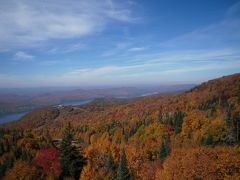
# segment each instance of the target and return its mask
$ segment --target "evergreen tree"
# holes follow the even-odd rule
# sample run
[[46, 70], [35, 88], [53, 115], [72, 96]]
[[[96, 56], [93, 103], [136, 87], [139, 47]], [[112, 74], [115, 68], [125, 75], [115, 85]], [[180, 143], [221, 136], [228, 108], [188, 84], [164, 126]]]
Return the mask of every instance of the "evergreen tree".
[[31, 156], [26, 150], [22, 149], [21, 152], [21, 157], [20, 157], [22, 160], [29, 161], [33, 158]]
[[129, 180], [130, 178], [129, 169], [128, 171], [127, 162], [125, 151], [124, 149], [122, 152], [120, 161], [117, 174], [117, 180]]
[[213, 144], [213, 139], [212, 135], [208, 134], [208, 136], [204, 139], [203, 144], [205, 145], [209, 145]]
[[227, 128], [227, 132], [226, 143], [229, 145], [233, 145], [236, 141], [236, 135], [235, 137], [234, 132], [232, 128]]
[[159, 115], [159, 123], [163, 124], [163, 119], [162, 112], [160, 112]]
[[6, 165], [6, 169], [10, 169], [13, 165], [14, 159], [12, 157], [8, 159], [5, 164]]
[[174, 119], [173, 123], [174, 127], [174, 133], [177, 134], [181, 132], [182, 128], [183, 119], [184, 117], [184, 113], [180, 112], [182, 111], [177, 110], [174, 114]]
[[73, 137], [72, 129], [70, 123], [69, 123], [65, 129], [63, 135], [62, 141], [60, 146], [61, 162], [60, 160], [62, 171], [61, 178], [63, 178], [69, 176], [70, 176], [75, 179], [79, 179], [82, 169], [85, 164], [85, 159], [81, 154], [79, 149], [72, 145]]
[[174, 133], [175, 135], [180, 133], [181, 131], [181, 127], [179, 126], [175, 126], [174, 129]]
[[0, 164], [0, 177], [1, 179], [4, 175], [5, 171], [5, 166], [2, 164]]
[[109, 151], [105, 166], [105, 168], [106, 172], [113, 171], [115, 167], [112, 155], [111, 151]]
[[170, 113], [168, 111], [166, 114], [166, 118], [165, 123], [168, 124], [169, 124], [170, 120]]
[[231, 115], [229, 111], [227, 114], [226, 120], [226, 124], [227, 128], [230, 128], [231, 124]]
[[171, 152], [170, 146], [171, 144], [171, 140], [169, 135], [168, 135], [165, 141], [165, 146], [167, 151], [167, 155], [169, 155]]
[[167, 148], [164, 142], [162, 142], [160, 146], [158, 155], [158, 159], [163, 160], [161, 161], [165, 160], [166, 156], [167, 158]]
[[0, 156], [2, 156], [4, 152], [4, 148], [2, 143], [0, 143]]

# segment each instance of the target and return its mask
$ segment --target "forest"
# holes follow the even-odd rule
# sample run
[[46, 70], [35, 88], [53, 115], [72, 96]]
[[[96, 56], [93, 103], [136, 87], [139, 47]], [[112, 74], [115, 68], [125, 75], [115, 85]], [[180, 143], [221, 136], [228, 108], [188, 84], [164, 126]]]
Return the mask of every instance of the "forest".
[[47, 108], [31, 112], [18, 121], [0, 125], [0, 177], [7, 180], [16, 179], [66, 179], [101, 180], [109, 179], [126, 180], [130, 179], [151, 180], [163, 180], [217, 179], [240, 179], [240, 77], [239, 73], [208, 81], [183, 93], [169, 93], [125, 100], [112, 99], [104, 100], [97, 100], [85, 105]]

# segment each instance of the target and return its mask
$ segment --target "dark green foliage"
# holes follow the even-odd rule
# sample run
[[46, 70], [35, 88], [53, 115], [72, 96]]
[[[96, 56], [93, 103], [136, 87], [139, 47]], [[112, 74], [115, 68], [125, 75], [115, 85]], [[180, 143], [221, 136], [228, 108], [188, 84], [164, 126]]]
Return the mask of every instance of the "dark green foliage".
[[112, 171], [116, 168], [115, 167], [112, 155], [111, 151], [109, 151], [107, 159], [105, 165], [105, 171], [108, 172]]
[[184, 116], [184, 113], [178, 110], [175, 112], [174, 113], [174, 118], [173, 122], [174, 128], [174, 133], [176, 134], [180, 133], [182, 129], [182, 125]]
[[124, 149], [122, 152], [120, 161], [117, 174], [117, 180], [129, 180], [130, 178], [129, 169], [128, 171], [127, 162], [125, 151]]
[[168, 112], [167, 111], [166, 116], [165, 123], [168, 124], [169, 124], [170, 120], [170, 113]]
[[204, 143], [202, 144], [207, 146], [208, 145], [212, 145], [213, 143], [213, 138], [211, 134], [208, 134], [206, 138], [204, 138], [203, 142]]
[[0, 143], [0, 156], [3, 155], [4, 151], [4, 148], [2, 143]]
[[5, 168], [3, 164], [0, 164], [0, 177], [3, 177], [5, 172]]
[[167, 156], [167, 150], [166, 146], [164, 142], [162, 142], [162, 144], [160, 146], [159, 151], [158, 158], [163, 161]]
[[163, 124], [163, 119], [162, 112], [159, 112], [159, 123]]
[[19, 157], [23, 160], [27, 161], [31, 161], [32, 159], [31, 153], [30, 155], [26, 150], [22, 149], [21, 152], [21, 156]]
[[138, 122], [132, 127], [131, 128], [129, 133], [129, 137], [133, 136], [138, 130], [142, 124], [142, 122], [140, 121]]
[[14, 159], [13, 158], [9, 158], [6, 162], [5, 165], [6, 163], [6, 168], [9, 169], [13, 166]]
[[171, 148], [170, 150], [171, 142], [169, 134], [166, 139], [165, 137], [165, 145], [167, 150], [167, 154], [168, 156], [171, 152]]
[[160, 144], [159, 150], [157, 155], [158, 159], [161, 159], [159, 160], [164, 161], [166, 158], [170, 153], [170, 142], [171, 144], [170, 140], [170, 136], [169, 135], [166, 139], [165, 136], [163, 136], [161, 146]]
[[232, 128], [227, 128], [227, 134], [226, 143], [231, 146], [232, 145], [236, 142], [236, 135], [235, 137], [234, 132]]
[[72, 145], [73, 138], [73, 134], [72, 129], [70, 123], [69, 123], [66, 128], [63, 134], [62, 141], [60, 146], [61, 162], [60, 160], [62, 171], [61, 178], [63, 178], [69, 176], [70, 176], [75, 179], [79, 179], [82, 169], [85, 164], [85, 159], [81, 154], [79, 149]]
[[181, 132], [181, 127], [179, 126], [175, 126], [174, 131], [175, 134], [177, 134]]
[[18, 132], [17, 131], [13, 131], [12, 134], [13, 140], [13, 142], [15, 145], [20, 138], [20, 136]]
[[107, 125], [106, 128], [109, 133], [112, 129], [119, 127], [122, 127], [121, 123], [114, 120], [113, 121], [112, 123]]
[[198, 109], [201, 110], [206, 110], [211, 108], [215, 108], [217, 104], [217, 101], [219, 101], [215, 98], [212, 99], [198, 106]]
[[10, 148], [9, 146], [10, 146], [8, 141], [6, 141], [3, 147], [4, 147], [4, 152], [8, 152]]
[[228, 102], [226, 96], [225, 97], [224, 92], [222, 92], [219, 100], [220, 101], [220, 105], [224, 107], [228, 106]]
[[21, 148], [17, 147], [16, 147], [15, 151], [15, 155], [16, 159], [20, 159], [22, 154]]
[[227, 113], [226, 122], [227, 128], [230, 128], [231, 124], [231, 116], [230, 112]]

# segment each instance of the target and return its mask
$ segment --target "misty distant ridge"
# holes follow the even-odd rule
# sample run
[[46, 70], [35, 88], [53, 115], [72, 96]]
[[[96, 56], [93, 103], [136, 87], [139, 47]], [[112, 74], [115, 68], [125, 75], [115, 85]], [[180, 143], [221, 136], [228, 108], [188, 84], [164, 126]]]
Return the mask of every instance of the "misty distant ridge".
[[161, 85], [157, 86], [137, 87], [118, 87], [108, 88], [86, 89], [81, 89], [61, 88], [57, 89], [53, 88], [30, 88], [0, 89], [0, 115], [10, 114], [12, 113], [30, 111], [39, 108], [60, 104], [64, 102], [78, 101], [91, 100], [98, 98], [132, 98], [136, 97], [152, 95], [160, 93], [167, 93], [165, 92], [175, 93], [184, 91], [190, 89], [196, 85], [193, 84], [182, 84], [178, 85]]
[[87, 91], [106, 90], [129, 89], [136, 89], [145, 91], [149, 91], [170, 92], [168, 91], [174, 92], [179, 90], [183, 90], [191, 88], [197, 85], [198, 84], [194, 84], [188, 83], [190, 84], [183, 84], [163, 85], [146, 85], [126, 86], [122, 86], [112, 87], [108, 86], [98, 87], [79, 87], [75, 86], [71, 87], [72, 86], [66, 87], [26, 87], [16, 88], [18, 87], [10, 88], [12, 87], [6, 88], [0, 88], [0, 95], [4, 94], [19, 95], [30, 95], [35, 94], [54, 93], [64, 92], [77, 91]]

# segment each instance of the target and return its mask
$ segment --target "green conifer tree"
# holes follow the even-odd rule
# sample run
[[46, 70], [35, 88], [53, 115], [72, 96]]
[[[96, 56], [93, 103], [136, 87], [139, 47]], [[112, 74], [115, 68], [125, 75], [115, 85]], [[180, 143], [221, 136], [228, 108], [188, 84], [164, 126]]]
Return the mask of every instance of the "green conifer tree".
[[162, 161], [164, 161], [167, 156], [167, 148], [163, 140], [162, 142], [159, 149], [158, 158], [159, 159]]
[[109, 151], [105, 166], [105, 171], [107, 172], [112, 171], [116, 168], [115, 167], [112, 155], [111, 151]]
[[127, 162], [125, 151], [124, 149], [122, 152], [120, 161], [117, 174], [117, 180], [129, 180], [130, 178], [129, 169], [128, 171]]
[[159, 115], [159, 123], [162, 124], [163, 124], [163, 119], [162, 112], [160, 112]]
[[5, 166], [2, 164], [0, 164], [0, 179], [4, 176], [5, 170]]
[[208, 134], [206, 138], [204, 139], [203, 144], [205, 145], [209, 145], [213, 144], [213, 138], [211, 134]]
[[0, 156], [2, 156], [4, 152], [4, 148], [2, 143], [0, 143]]
[[81, 155], [80, 151], [80, 147], [79, 149], [72, 145], [73, 138], [73, 134], [72, 129], [70, 123], [69, 123], [65, 129], [63, 134], [62, 141], [60, 146], [61, 162], [60, 160], [62, 171], [61, 178], [63, 178], [69, 176], [70, 176], [75, 179], [79, 179], [82, 169], [85, 164], [85, 158]]
[[170, 120], [170, 113], [168, 111], [166, 114], [166, 118], [165, 123], [168, 124], [169, 124]]
[[231, 126], [231, 116], [230, 112], [227, 113], [226, 122], [227, 128], [230, 128]]

